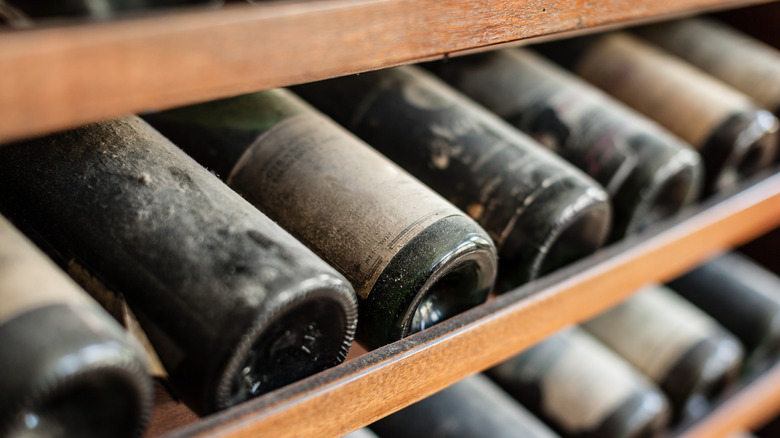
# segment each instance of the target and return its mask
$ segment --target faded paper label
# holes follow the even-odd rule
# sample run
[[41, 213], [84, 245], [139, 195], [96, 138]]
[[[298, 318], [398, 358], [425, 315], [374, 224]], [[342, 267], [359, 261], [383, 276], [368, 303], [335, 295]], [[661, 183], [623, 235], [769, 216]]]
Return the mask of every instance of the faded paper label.
[[284, 120], [256, 140], [235, 166], [228, 180], [228, 184], [341, 272], [352, 283], [359, 297], [367, 297], [381, 273], [396, 253], [421, 231], [441, 218], [463, 213], [394, 164], [333, 122], [314, 112], [306, 112]]
[[4, 218], [0, 216], [0, 324], [18, 315], [34, 309], [56, 304], [91, 304], [88, 296], [51, 261]]
[[617, 307], [582, 325], [585, 328], [644, 373], [654, 381], [661, 382], [672, 367], [696, 344], [711, 334], [716, 328], [715, 322], [704, 313], [664, 286], [649, 286]]
[[559, 422], [566, 431], [572, 434], [577, 434], [595, 428], [637, 391], [638, 383], [637, 375], [628, 365], [588, 335], [576, 328], [557, 335], [566, 337], [563, 350], [549, 369], [545, 370], [541, 378], [542, 408], [549, 416]]
[[772, 111], [780, 110], [780, 52], [758, 40], [743, 34], [715, 20], [697, 18], [682, 20], [645, 28], [640, 31], [641, 35], [664, 48], [748, 95], [759, 105]]
[[613, 33], [602, 37], [588, 49], [576, 67], [578, 74], [659, 123], [697, 148], [702, 147], [713, 131], [731, 115], [753, 107], [747, 97], [678, 59], [625, 33]]

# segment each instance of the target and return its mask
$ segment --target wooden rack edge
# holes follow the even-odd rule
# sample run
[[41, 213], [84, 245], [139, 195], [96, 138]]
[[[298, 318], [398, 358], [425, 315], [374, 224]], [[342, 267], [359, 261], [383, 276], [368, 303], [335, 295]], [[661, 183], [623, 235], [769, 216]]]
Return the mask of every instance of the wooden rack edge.
[[[172, 432], [167, 437], [212, 436], [240, 438], [253, 436], [296, 437], [338, 437], [355, 430], [425, 397], [457, 381], [506, 359], [567, 325], [587, 319], [615, 305], [647, 283], [668, 281], [715, 254], [749, 241], [780, 225], [780, 174], [774, 174], [733, 196], [712, 202], [663, 227], [662, 231], [622, 241], [583, 261], [509, 293], [426, 331], [364, 355], [356, 359], [265, 396]], [[756, 414], [742, 422], [746, 406], [739, 403], [715, 420], [720, 425], [701, 429], [709, 433], [716, 429], [720, 437], [747, 425], [755, 425], [762, 417]], [[751, 396], [749, 401], [770, 400], [773, 404], [763, 409], [763, 416], [780, 409], [780, 376], [775, 376], [773, 389], [753, 390], [760, 396]], [[695, 428], [686, 438], [713, 436], [697, 433]]]
[[559, 33], [767, 2], [767, 0], [645, 0], [641, 2], [557, 0], [538, 1], [512, 0], [316, 0], [307, 2], [271, 3], [264, 5], [228, 5], [218, 10], [188, 11], [134, 19], [27, 30], [0, 32], [0, 143], [132, 113], [153, 110], [435, 58], [455, 52]]

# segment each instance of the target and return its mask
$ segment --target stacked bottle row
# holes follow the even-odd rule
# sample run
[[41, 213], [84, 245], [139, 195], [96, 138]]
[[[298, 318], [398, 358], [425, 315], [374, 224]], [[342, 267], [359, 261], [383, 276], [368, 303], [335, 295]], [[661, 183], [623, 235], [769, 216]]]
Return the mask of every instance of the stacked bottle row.
[[118, 17], [137, 16], [154, 12], [190, 8], [194, 10], [209, 7], [213, 8], [223, 4], [224, 0], [106, 0], [98, 2], [87, 0], [66, 0], [55, 2], [43, 0], [0, 0], [0, 27], [4, 24], [15, 27], [29, 27], [34, 23], [71, 22], [75, 19], [106, 20]]
[[658, 437], [668, 432], [667, 428], [706, 415], [718, 399], [741, 376], [753, 376], [778, 358], [780, 335], [776, 327], [780, 312], [780, 279], [740, 254], [725, 254], [676, 279], [667, 287], [656, 285], [641, 290], [625, 302], [578, 327], [569, 327], [480, 375], [471, 377], [371, 425], [370, 429], [382, 438], [433, 436], [441, 438], [462, 438], [475, 436], [586, 437]]
[[[418, 67], [409, 66], [298, 86], [293, 91], [274, 90], [103, 123], [0, 147], [0, 210], [82, 285], [148, 339], [175, 394], [199, 414], [215, 412], [342, 362], [354, 338], [370, 350], [412, 334], [484, 302], [492, 291], [503, 292], [578, 260], [608, 242], [642, 230], [680, 211], [702, 193], [726, 189], [769, 164], [776, 152], [777, 119], [716, 81], [693, 99], [664, 96], [680, 105], [684, 114], [698, 114], [687, 101], [714, 95], [691, 123], [698, 133], [675, 132], [702, 152], [532, 51], [514, 49]], [[536, 48], [572, 67], [585, 55], [586, 39]], [[639, 55], [638, 74], [672, 60]], [[690, 86], [679, 66], [668, 70], [670, 84], [683, 89]], [[691, 394], [670, 395], [679, 415]], [[40, 425], [25, 414], [8, 411], [32, 430]], [[695, 355], [704, 357], [723, 347], [714, 340]], [[665, 389], [664, 373], [642, 370]], [[57, 415], [58, 427], [65, 427], [69, 416]], [[636, 305], [640, 314], [658, 303]], [[488, 108], [483, 108], [448, 83]]]

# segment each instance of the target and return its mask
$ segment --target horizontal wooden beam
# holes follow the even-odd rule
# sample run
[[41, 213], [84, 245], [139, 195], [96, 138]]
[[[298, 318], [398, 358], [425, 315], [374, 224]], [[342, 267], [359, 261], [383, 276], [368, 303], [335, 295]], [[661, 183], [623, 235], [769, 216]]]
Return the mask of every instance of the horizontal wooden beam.
[[192, 11], [99, 23], [0, 32], [0, 143], [122, 115], [175, 106], [445, 56], [450, 53], [546, 35], [739, 6], [762, 2], [727, 0], [645, 0], [638, 2], [618, 0], [316, 0], [259, 4], [229, 4], [218, 10]]

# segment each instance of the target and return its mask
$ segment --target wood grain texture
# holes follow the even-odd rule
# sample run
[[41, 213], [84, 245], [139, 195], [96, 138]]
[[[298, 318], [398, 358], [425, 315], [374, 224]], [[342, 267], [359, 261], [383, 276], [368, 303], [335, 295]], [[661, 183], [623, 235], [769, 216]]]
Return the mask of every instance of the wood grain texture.
[[[616, 304], [647, 283], [669, 280], [715, 254], [750, 240], [780, 225], [780, 174], [776, 174], [729, 198], [717, 200], [670, 223], [660, 224], [661, 230], [656, 229], [609, 247], [587, 259], [507, 294], [430, 329], [369, 353], [305, 380], [173, 432], [170, 437], [201, 436], [337, 437], [359, 428], [425, 397], [467, 376], [485, 369], [508, 358], [563, 327], [586, 319]], [[763, 408], [767, 413], [780, 407], [780, 396], [774, 403]], [[777, 384], [763, 391], [777, 391]]]
[[192, 11], [111, 22], [0, 32], [0, 143], [130, 113], [158, 109], [434, 58], [454, 52], [545, 35], [757, 3], [763, 0], [646, 0], [636, 2], [617, 0], [314, 0], [253, 5], [229, 4], [220, 10]]
[[195, 422], [199, 419], [196, 414], [181, 402], [176, 400], [158, 383], [155, 389], [154, 409], [148, 423], [144, 437], [150, 437], [159, 436], [165, 433]]

